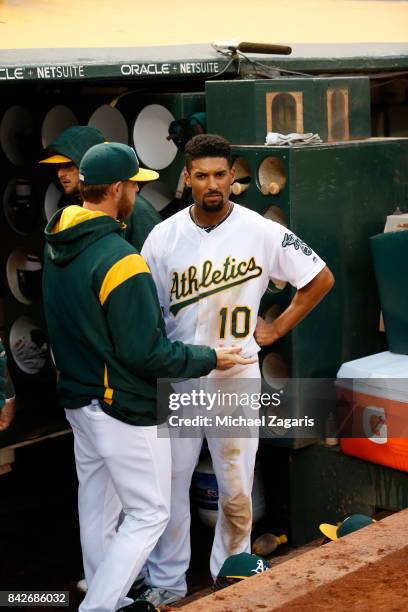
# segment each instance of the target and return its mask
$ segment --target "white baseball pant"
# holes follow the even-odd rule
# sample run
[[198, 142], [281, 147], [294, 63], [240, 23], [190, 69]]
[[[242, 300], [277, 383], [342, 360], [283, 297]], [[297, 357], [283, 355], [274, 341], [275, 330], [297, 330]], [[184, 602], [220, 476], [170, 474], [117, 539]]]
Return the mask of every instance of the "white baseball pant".
[[[208, 435], [207, 440], [218, 485], [219, 495], [218, 515], [210, 560], [210, 572], [215, 579], [222, 565], [228, 556], [242, 552], [250, 552], [250, 537], [252, 525], [252, 501], [251, 497], [256, 454], [259, 440], [258, 436], [245, 438], [219, 438]], [[186, 573], [189, 566], [191, 553], [190, 536], [190, 509], [189, 492], [192, 476], [199, 458], [205, 431], [203, 427], [201, 437], [189, 438], [176, 437], [171, 439], [172, 465], [171, 500], [170, 520], [158, 543], [150, 555], [147, 563], [148, 581], [152, 586], [168, 589], [181, 597], [187, 594]], [[234, 366], [234, 373], [214, 370], [208, 377], [214, 378], [237, 379], [260, 378], [259, 364], [255, 363], [249, 366]]]
[[[170, 501], [171, 457], [170, 440], [157, 437], [157, 427], [132, 426], [111, 417], [101, 410], [98, 400], [93, 400], [91, 404], [78, 409], [66, 410], [66, 416], [73, 429], [75, 456], [79, 485], [78, 504], [83, 561], [88, 590], [78, 612], [112, 612], [131, 601], [126, 595], [168, 522]], [[119, 527], [115, 530], [121, 509], [125, 517]]]

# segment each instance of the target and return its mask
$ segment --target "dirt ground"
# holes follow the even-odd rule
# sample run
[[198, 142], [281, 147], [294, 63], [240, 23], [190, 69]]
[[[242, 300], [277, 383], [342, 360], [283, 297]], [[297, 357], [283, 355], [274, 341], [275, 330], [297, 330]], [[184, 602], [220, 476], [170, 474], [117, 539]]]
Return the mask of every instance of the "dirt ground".
[[[407, 598], [408, 588], [408, 546], [401, 550], [384, 557], [381, 564], [371, 563], [363, 568], [325, 586], [319, 587], [311, 593], [297, 598], [279, 607], [275, 607], [272, 602], [265, 601], [257, 604], [251, 601], [251, 590], [247, 589], [240, 595], [238, 607], [235, 599], [233, 604], [229, 599], [228, 589], [220, 590], [216, 596], [216, 609], [223, 612], [254, 612], [259, 611], [266, 612], [270, 611], [279, 612], [407, 612], [408, 608]], [[307, 574], [312, 586], [314, 570], [312, 566]], [[165, 612], [171, 612], [174, 607], [164, 607]], [[210, 602], [205, 609], [210, 611], [212, 606]], [[347, 565], [346, 557], [344, 563], [344, 570]], [[203, 610], [201, 600], [199, 609]], [[271, 579], [274, 574], [271, 570]]]
[[[394, 612], [406, 612], [408, 608], [408, 546], [403, 549], [386, 557], [380, 563], [371, 563], [360, 570], [354, 572], [324, 587], [319, 587], [310, 595], [302, 596], [279, 608], [279, 612], [371, 612], [375, 611]], [[313, 571], [311, 567], [309, 581], [313, 582]], [[343, 561], [347, 565], [347, 558]], [[263, 610], [269, 610], [266, 606]]]

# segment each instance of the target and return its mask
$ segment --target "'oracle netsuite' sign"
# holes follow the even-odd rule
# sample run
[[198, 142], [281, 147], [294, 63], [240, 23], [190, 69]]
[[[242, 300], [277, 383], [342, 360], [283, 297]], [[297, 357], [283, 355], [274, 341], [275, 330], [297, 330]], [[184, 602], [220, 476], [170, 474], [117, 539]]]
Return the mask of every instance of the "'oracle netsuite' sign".
[[76, 80], [114, 78], [120, 77], [127, 78], [132, 78], [136, 77], [143, 78], [165, 77], [191, 75], [203, 76], [219, 73], [222, 67], [218, 61], [195, 61], [193, 62], [162, 62], [114, 64], [94, 64], [90, 65], [76, 64], [37, 65], [19, 66], [0, 66], [0, 81], [36, 80], [43, 81]]

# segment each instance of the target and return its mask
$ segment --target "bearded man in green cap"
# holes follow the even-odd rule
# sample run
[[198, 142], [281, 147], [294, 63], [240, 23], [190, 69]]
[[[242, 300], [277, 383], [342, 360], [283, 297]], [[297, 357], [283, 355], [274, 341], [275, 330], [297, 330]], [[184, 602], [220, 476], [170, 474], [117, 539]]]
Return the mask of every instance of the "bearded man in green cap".
[[[45, 229], [46, 244], [43, 279], [44, 309], [56, 366], [59, 371], [58, 394], [74, 433], [74, 450], [79, 484], [78, 505], [85, 576], [88, 587], [87, 595], [79, 607], [79, 612], [137, 612], [146, 602], [132, 602], [127, 593], [166, 526], [169, 516], [171, 473], [170, 439], [157, 434], [156, 382], [158, 378], [197, 378], [205, 375], [215, 368], [225, 370], [237, 364], [246, 365], [254, 362], [253, 358], [242, 358], [238, 347], [193, 346], [171, 341], [167, 337], [157, 293], [149, 268], [140, 254], [120, 237], [121, 221], [131, 214], [139, 183], [159, 178], [157, 172], [140, 168], [135, 152], [128, 146], [116, 142], [92, 146], [81, 160], [79, 175], [83, 206], [68, 206], [55, 213]], [[115, 531], [121, 509], [124, 519]]]
[[[79, 167], [82, 159], [89, 149], [95, 145], [105, 143], [106, 139], [100, 130], [93, 126], [72, 126], [63, 131], [48, 147], [49, 156], [38, 163], [50, 165], [55, 171], [64, 193], [59, 208], [71, 205], [83, 206], [83, 199], [80, 193]], [[162, 218], [149, 202], [138, 192], [136, 204], [122, 225], [121, 233], [125, 240], [140, 252], [148, 235], [155, 225], [161, 222]], [[78, 581], [78, 589], [84, 593], [87, 589], [86, 580], [83, 578]], [[12, 408], [8, 406], [3, 411], [5, 415]], [[123, 214], [120, 221], [124, 221]]]
[[[64, 193], [63, 205], [82, 205], [82, 200], [79, 190], [79, 167], [83, 156], [93, 145], [105, 143], [106, 139], [99, 129], [89, 126], [73, 126], [65, 130], [47, 147], [51, 155], [38, 163], [52, 165], [56, 170], [57, 176]], [[155, 225], [163, 220], [150, 203], [139, 194], [137, 198], [137, 204], [128, 218], [124, 230], [124, 238], [140, 252], [146, 238]]]

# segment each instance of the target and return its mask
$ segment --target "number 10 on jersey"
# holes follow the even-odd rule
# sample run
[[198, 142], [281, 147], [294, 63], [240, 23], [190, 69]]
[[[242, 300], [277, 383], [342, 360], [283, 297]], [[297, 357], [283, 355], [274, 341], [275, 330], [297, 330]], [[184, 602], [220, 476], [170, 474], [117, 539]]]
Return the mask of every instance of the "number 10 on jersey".
[[219, 312], [220, 323], [219, 334], [220, 339], [225, 339], [226, 335], [227, 325], [229, 325], [231, 335], [236, 338], [244, 338], [249, 334], [250, 328], [251, 310], [246, 306], [236, 306], [232, 309], [224, 306]]

